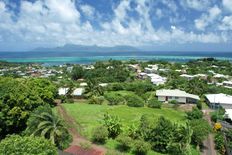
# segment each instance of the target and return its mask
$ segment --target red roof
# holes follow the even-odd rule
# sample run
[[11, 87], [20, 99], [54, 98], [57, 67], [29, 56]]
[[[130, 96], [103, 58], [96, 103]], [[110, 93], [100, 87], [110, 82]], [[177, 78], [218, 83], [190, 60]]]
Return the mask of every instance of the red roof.
[[72, 153], [70, 154], [77, 155], [104, 155], [104, 154], [103, 152], [92, 148], [90, 149], [85, 149], [80, 147], [80, 146], [73, 145], [71, 146], [65, 150], [63, 151], [65, 152]]

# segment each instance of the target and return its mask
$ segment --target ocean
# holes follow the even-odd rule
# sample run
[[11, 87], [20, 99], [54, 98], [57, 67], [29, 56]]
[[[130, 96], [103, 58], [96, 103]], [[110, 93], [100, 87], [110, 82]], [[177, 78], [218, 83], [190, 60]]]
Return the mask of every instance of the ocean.
[[152, 51], [146, 52], [76, 52], [72, 51], [64, 52], [46, 52], [42, 51], [44, 52], [0, 52], [0, 60], [11, 62], [20, 62], [25, 63], [29, 62], [38, 63], [43, 63], [48, 65], [52, 65], [68, 63], [89, 64], [98, 61], [103, 61], [111, 59], [118, 60], [129, 60], [133, 59], [142, 61], [153, 60], [161, 60], [173, 62], [186, 62], [192, 60], [201, 59], [199, 58], [211, 57], [222, 60], [227, 60], [232, 61], [232, 52], [150, 52]]

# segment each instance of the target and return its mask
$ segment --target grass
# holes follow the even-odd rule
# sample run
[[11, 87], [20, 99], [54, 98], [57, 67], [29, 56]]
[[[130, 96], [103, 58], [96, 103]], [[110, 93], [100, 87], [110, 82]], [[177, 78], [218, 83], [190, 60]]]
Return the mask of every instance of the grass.
[[[186, 120], [184, 112], [179, 110], [174, 110], [173, 108], [169, 107], [164, 107], [160, 109], [156, 109], [145, 107], [138, 108], [130, 107], [129, 107], [125, 105], [111, 106], [105, 105], [96, 105], [86, 104], [85, 100], [80, 102], [72, 104], [65, 104], [61, 105], [68, 111], [66, 112], [75, 119], [81, 127], [81, 128], [77, 129], [81, 134], [89, 139], [91, 138], [91, 134], [93, 129], [97, 126], [100, 125], [103, 117], [103, 114], [108, 112], [110, 114], [119, 116], [122, 122], [124, 127], [128, 126], [132, 124], [139, 124], [140, 117], [144, 114], [146, 114], [155, 119], [157, 119], [161, 116], [163, 116], [167, 118], [173, 122], [181, 124], [185, 123]], [[111, 150], [116, 150], [117, 146], [117, 141], [113, 140], [114, 139], [109, 139], [104, 146], [108, 149]], [[148, 153], [148, 155], [163, 155], [159, 153], [151, 150]], [[199, 155], [199, 153], [196, 149], [193, 148], [191, 149], [192, 155]], [[127, 152], [126, 155], [130, 155], [133, 153], [131, 152]]]
[[103, 114], [106, 113], [119, 116], [122, 121], [123, 125], [126, 126], [133, 124], [138, 124], [140, 119], [143, 114], [146, 114], [153, 118], [157, 119], [161, 116], [164, 116], [172, 121], [176, 123], [184, 123], [186, 119], [185, 118], [185, 113], [180, 111], [175, 110], [170, 108], [155, 109], [144, 107], [139, 108], [129, 107], [125, 105], [114, 106], [102, 105], [93, 105], [82, 103], [77, 103], [73, 104], [63, 104], [64, 107], [71, 116], [80, 124], [81, 128], [81, 134], [89, 138], [91, 137], [91, 133], [94, 127], [100, 125], [103, 117]]

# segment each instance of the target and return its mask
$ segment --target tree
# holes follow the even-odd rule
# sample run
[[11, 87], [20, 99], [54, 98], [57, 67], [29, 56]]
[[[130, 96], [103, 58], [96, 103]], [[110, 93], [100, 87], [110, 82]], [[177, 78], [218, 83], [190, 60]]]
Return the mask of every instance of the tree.
[[138, 130], [139, 133], [144, 140], [148, 141], [150, 137], [151, 131], [153, 127], [153, 123], [150, 118], [149, 118], [147, 114], [145, 114], [141, 116], [140, 120], [140, 124]]
[[203, 117], [203, 112], [197, 108], [195, 107], [193, 107], [192, 110], [193, 111], [187, 112], [186, 111], [187, 117], [189, 120], [198, 119], [202, 119]]
[[70, 143], [72, 139], [70, 134], [69, 133], [62, 120], [52, 112], [52, 110], [48, 105], [46, 106], [38, 107], [30, 116], [27, 122], [27, 128], [25, 132], [27, 135], [40, 136], [45, 137], [45, 138], [50, 140], [52, 144], [56, 145], [59, 149], [63, 149], [69, 146], [69, 142]]
[[118, 139], [116, 139], [119, 144], [119, 146], [118, 146], [121, 150], [126, 151], [127, 151], [131, 148], [132, 144], [130, 143], [132, 143], [132, 139], [129, 137], [125, 135], [120, 135], [116, 138]]
[[7, 155], [13, 154], [22, 155], [28, 154], [33, 155], [58, 155], [56, 147], [49, 141], [42, 137], [38, 137], [28, 136], [22, 137], [18, 135], [12, 135], [8, 137], [7, 137], [0, 142], [0, 154]]
[[120, 134], [122, 130], [122, 126], [121, 121], [119, 118], [120, 117], [110, 115], [108, 114], [104, 114], [103, 123], [104, 126], [106, 126], [109, 132], [109, 137], [114, 138], [115, 138]]
[[192, 143], [193, 143], [197, 145], [201, 145], [203, 140], [208, 136], [211, 131], [211, 128], [207, 121], [202, 119], [194, 119], [196, 120], [191, 120], [190, 123], [190, 125], [193, 131], [192, 138]]
[[93, 96], [100, 96], [98, 95], [103, 96], [104, 94], [104, 92], [102, 86], [101, 87], [97, 81], [92, 79], [88, 79], [87, 82], [86, 92], [88, 92], [90, 97]]
[[173, 134], [175, 134], [174, 135], [169, 143], [168, 148], [168, 152], [173, 155], [190, 155], [191, 153], [190, 147], [191, 137], [193, 132], [189, 124], [185, 125], [187, 126], [181, 126], [177, 128], [176, 129]]
[[174, 130], [175, 132], [175, 127], [170, 121], [166, 119], [162, 116], [161, 116], [158, 121], [156, 127], [153, 129], [152, 130], [150, 135], [149, 140], [152, 145], [153, 149], [159, 152], [166, 153], [167, 153], [168, 149], [168, 145], [172, 138], [173, 134]]
[[104, 126], [98, 126], [100, 127], [96, 127], [93, 132], [92, 137], [93, 141], [96, 142], [101, 143], [105, 143], [105, 142], [107, 139], [109, 134], [108, 129]]
[[126, 95], [125, 98], [127, 102], [127, 105], [131, 107], [143, 107], [144, 106], [144, 102], [143, 99], [136, 95], [131, 95], [133, 94], [129, 95]]
[[133, 144], [133, 151], [134, 151], [136, 155], [146, 155], [147, 153], [150, 149], [150, 144], [141, 140], [135, 140]]
[[0, 132], [0, 138], [4, 138], [6, 134], [18, 133], [22, 132], [26, 127], [26, 122], [30, 114], [33, 110], [39, 106], [47, 104], [53, 105], [54, 98], [56, 95], [56, 88], [49, 80], [43, 79], [20, 79], [4, 78], [0, 78], [0, 114], [1, 126], [2, 130]]
[[148, 100], [148, 107], [153, 108], [159, 108], [160, 110], [162, 103], [155, 98], [151, 98], [153, 99]]
[[75, 65], [72, 70], [71, 74], [71, 78], [74, 80], [76, 80], [84, 77], [85, 73], [84, 68], [83, 70], [82, 66], [78, 65]]

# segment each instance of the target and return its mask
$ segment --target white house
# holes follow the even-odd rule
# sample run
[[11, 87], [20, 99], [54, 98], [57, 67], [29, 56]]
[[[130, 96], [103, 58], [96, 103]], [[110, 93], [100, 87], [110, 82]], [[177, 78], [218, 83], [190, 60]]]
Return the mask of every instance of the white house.
[[79, 86], [84, 87], [88, 85], [88, 84], [84, 82], [83, 82], [79, 84], [81, 85]]
[[225, 113], [224, 118], [232, 120], [232, 109], [225, 109]]
[[232, 88], [232, 81], [223, 81], [222, 84], [224, 87], [228, 88]]
[[66, 95], [69, 89], [70, 88], [59, 88], [58, 91], [58, 95]]
[[219, 93], [221, 94], [209, 94], [205, 95], [206, 99], [206, 101], [211, 108], [215, 108], [222, 107], [225, 109], [232, 109], [232, 96], [225, 94]]
[[188, 80], [192, 80], [195, 76], [186, 74], [183, 74], [179, 76], [185, 78]]
[[76, 90], [75, 88], [72, 94], [72, 95], [77, 97], [82, 96], [84, 92], [84, 88], [76, 88]]
[[100, 83], [99, 86], [104, 87], [108, 86], [108, 83]]
[[167, 80], [166, 78], [161, 76], [157, 74], [147, 74], [148, 77], [150, 77], [152, 83], [156, 85], [164, 84]]
[[190, 103], [195, 103], [199, 100], [200, 100], [199, 96], [187, 93], [184, 91], [183, 91], [176, 89], [171, 90], [169, 89], [160, 89], [162, 90], [157, 90], [156, 92], [156, 96], [157, 96], [159, 101], [163, 102], [167, 102], [170, 101], [175, 100], [179, 103], [185, 103], [183, 104]]

